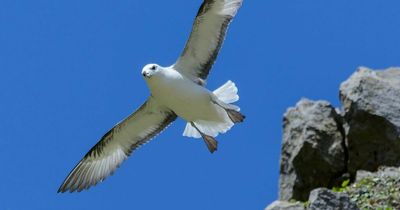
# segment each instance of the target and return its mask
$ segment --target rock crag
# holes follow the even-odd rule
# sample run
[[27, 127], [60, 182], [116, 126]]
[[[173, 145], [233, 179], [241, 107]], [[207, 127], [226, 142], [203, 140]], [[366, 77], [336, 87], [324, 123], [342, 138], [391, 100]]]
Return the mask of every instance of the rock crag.
[[400, 159], [400, 68], [392, 68], [376, 71], [361, 66], [348, 80], [341, 84], [339, 94], [342, 107], [336, 108], [326, 101], [312, 101], [308, 99], [301, 99], [294, 108], [289, 108], [284, 115], [283, 124], [283, 134], [280, 167], [279, 194], [279, 200], [272, 203], [265, 209], [272, 210], [325, 209], [374, 209], [378, 208], [389, 209], [400, 209], [400, 201], [387, 199], [397, 197], [386, 192], [387, 200], [367, 200], [373, 204], [363, 205], [359, 199], [366, 193], [375, 192], [373, 188], [379, 186], [381, 191], [384, 184], [371, 182], [374, 187], [364, 188], [360, 186], [372, 177], [380, 177], [383, 183], [389, 182], [395, 186], [400, 185], [400, 176], [394, 177], [393, 173], [399, 175]]

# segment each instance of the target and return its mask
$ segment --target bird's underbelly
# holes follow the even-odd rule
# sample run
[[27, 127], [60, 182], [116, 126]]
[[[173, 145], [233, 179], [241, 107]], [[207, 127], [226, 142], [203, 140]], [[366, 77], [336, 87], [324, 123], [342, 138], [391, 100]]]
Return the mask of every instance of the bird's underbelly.
[[204, 88], [190, 81], [186, 81], [183, 79], [173, 79], [175, 80], [166, 82], [162, 81], [157, 82], [158, 87], [152, 88], [152, 94], [154, 98], [160, 102], [160, 104], [164, 105], [175, 112], [179, 116], [187, 121], [194, 121], [198, 120], [213, 121], [217, 122], [220, 121], [224, 121], [223, 111], [218, 105], [214, 104], [211, 100], [211, 92]]

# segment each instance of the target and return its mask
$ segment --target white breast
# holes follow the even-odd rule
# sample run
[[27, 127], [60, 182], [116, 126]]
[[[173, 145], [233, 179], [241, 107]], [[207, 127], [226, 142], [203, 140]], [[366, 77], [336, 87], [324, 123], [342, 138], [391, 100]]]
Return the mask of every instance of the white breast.
[[221, 120], [221, 109], [212, 102], [210, 96], [211, 92], [201, 86], [196, 84], [179, 73], [175, 70], [166, 68], [151, 77], [147, 82], [153, 96], [158, 101], [172, 110], [179, 116], [188, 121], [202, 120], [219, 121]]

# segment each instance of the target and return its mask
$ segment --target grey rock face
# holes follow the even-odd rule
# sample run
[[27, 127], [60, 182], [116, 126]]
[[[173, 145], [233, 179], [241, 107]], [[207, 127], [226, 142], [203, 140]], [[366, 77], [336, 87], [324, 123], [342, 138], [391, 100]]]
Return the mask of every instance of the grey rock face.
[[266, 206], [265, 210], [305, 210], [304, 204], [303, 204], [299, 202], [293, 203], [285, 201], [276, 201], [272, 203], [267, 207]]
[[348, 124], [347, 138], [347, 142], [349, 157], [349, 163], [348, 168], [350, 173], [354, 174], [359, 169], [374, 171], [381, 165], [394, 166], [400, 166], [400, 68], [393, 68], [383, 71], [375, 71], [365, 68], [361, 68], [351, 76], [347, 81], [343, 82], [340, 88], [340, 97], [345, 113], [345, 118]]
[[[350, 78], [341, 84], [340, 91], [340, 98], [343, 108], [343, 115], [333, 108], [328, 102], [303, 99], [293, 108], [288, 109], [284, 117], [284, 127], [281, 156], [279, 200], [267, 207], [268, 210], [305, 209], [325, 209], [329, 210], [340, 209], [356, 209], [361, 208], [376, 209], [390, 207], [394, 209], [400, 209], [400, 91], [400, 68], [392, 68], [382, 71], [374, 71], [367, 68], [360, 68]], [[355, 182], [344, 189], [344, 193], [337, 193], [320, 187], [332, 188], [334, 185], [339, 187], [343, 180], [353, 180], [355, 174]], [[286, 202], [291, 199], [305, 201], [308, 197], [310, 205], [306, 208], [300, 203]]]
[[395, 179], [400, 177], [400, 168], [396, 167], [379, 167], [378, 171], [374, 172], [364, 171], [366, 170], [361, 170], [357, 171], [356, 175], [356, 179], [355, 182], [359, 182], [362, 179], [368, 177], [386, 177], [395, 178]]
[[355, 203], [350, 200], [349, 196], [345, 193], [343, 193], [333, 192], [327, 189], [323, 188], [317, 188], [310, 193], [309, 201], [309, 205], [308, 209], [311, 210], [357, 210], [359, 209]]
[[346, 170], [345, 162], [346, 158], [343, 146], [344, 140], [341, 124], [341, 118], [330, 104], [324, 101], [311, 101], [303, 98], [294, 108], [289, 108], [284, 117], [284, 127], [280, 169], [280, 200], [287, 200], [294, 199], [303, 201], [307, 199], [311, 190], [318, 187], [331, 187], [337, 178], [341, 176]]

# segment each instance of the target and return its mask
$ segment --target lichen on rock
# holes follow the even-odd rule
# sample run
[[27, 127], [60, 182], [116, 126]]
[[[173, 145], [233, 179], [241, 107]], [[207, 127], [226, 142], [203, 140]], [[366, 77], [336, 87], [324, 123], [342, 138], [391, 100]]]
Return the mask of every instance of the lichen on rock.
[[350, 197], [352, 201], [356, 202], [360, 209], [367, 210], [381, 209], [386, 210], [395, 210], [400, 209], [400, 168], [392, 167], [382, 167], [376, 172], [358, 171], [357, 174], [356, 182], [344, 189], [343, 191], [347, 193]]

